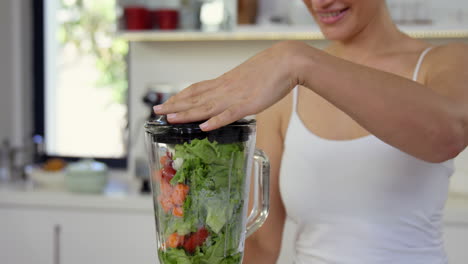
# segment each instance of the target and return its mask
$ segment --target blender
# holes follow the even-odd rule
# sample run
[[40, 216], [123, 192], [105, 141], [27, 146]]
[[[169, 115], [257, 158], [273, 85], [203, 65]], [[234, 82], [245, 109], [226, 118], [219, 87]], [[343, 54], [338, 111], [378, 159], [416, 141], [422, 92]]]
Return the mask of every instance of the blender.
[[[155, 120], [149, 121], [145, 124], [147, 149], [150, 163], [152, 193], [154, 204], [158, 257], [162, 264], [182, 263], [231, 264], [242, 264], [245, 238], [257, 230], [266, 220], [269, 209], [269, 160], [261, 150], [255, 149], [256, 120], [242, 120], [209, 132], [202, 131], [199, 127], [200, 123], [180, 124], [169, 124], [163, 115]], [[251, 212], [247, 215], [251, 189], [253, 198]]]

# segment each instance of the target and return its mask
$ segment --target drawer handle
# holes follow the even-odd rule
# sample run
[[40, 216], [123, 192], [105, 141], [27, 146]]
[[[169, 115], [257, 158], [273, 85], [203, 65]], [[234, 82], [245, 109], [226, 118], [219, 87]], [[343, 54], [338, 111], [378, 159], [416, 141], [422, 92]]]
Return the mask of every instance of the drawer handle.
[[60, 244], [61, 226], [58, 224], [57, 223], [54, 227], [54, 240], [53, 257], [54, 257], [53, 262], [55, 264], [60, 264]]

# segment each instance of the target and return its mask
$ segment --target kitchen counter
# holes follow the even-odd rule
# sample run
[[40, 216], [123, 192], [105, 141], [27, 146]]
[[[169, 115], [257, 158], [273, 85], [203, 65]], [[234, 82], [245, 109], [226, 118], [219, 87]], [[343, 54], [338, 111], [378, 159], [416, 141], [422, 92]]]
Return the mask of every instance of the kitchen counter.
[[153, 214], [153, 209], [152, 198], [150, 194], [140, 194], [138, 191], [140, 184], [138, 180], [128, 180], [131, 178], [121, 172], [111, 172], [107, 186], [102, 194], [91, 194], [73, 193], [66, 190], [51, 190], [37, 187], [32, 182], [21, 182], [4, 185], [0, 184], [0, 208], [5, 207], [19, 207], [70, 210], [80, 210], [84, 209], [91, 210], [102, 210], [117, 211], [141, 214]]
[[[78, 210], [82, 209], [99, 210], [107, 210], [130, 211], [143, 214], [152, 214], [153, 208], [151, 195], [131, 194], [127, 194], [120, 192], [115, 192], [109, 191], [105, 194], [101, 195], [75, 194], [64, 191], [48, 191], [15, 186], [5, 187], [4, 185], [0, 190], [0, 207], [35, 207], [40, 208]], [[451, 193], [446, 204], [445, 223], [459, 223], [468, 224], [468, 195]]]
[[21, 264], [34, 263], [66, 263], [70, 264], [93, 263], [110, 263], [117, 264], [140, 263], [157, 263], [154, 214], [150, 195], [140, 195], [136, 193], [124, 193], [122, 189], [114, 187], [108, 188], [103, 195], [76, 194], [63, 191], [44, 190], [33, 188], [28, 184], [16, 184], [7, 186], [0, 183], [0, 250], [1, 262]]
[[152, 200], [150, 195], [101, 195], [75, 194], [63, 191], [44, 191], [36, 190], [32, 191], [18, 190], [10, 190], [2, 189], [0, 192], [0, 207], [32, 207], [53, 209], [78, 210], [82, 209], [99, 210], [107, 210], [130, 211], [146, 214], [152, 214], [153, 208]]

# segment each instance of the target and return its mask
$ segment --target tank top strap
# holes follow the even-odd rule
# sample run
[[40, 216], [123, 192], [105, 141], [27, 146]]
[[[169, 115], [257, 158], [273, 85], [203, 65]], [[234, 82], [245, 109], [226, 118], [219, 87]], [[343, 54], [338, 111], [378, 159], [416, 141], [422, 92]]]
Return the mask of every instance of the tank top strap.
[[422, 63], [424, 59], [427, 54], [433, 47], [431, 47], [433, 46], [429, 47], [424, 50], [423, 51], [419, 57], [419, 58], [416, 65], [414, 70], [412, 79], [413, 81], [417, 81], [418, 79], [419, 73]]
[[295, 86], [293, 89], [292, 104], [292, 113], [295, 113], [297, 109], [298, 94], [299, 86]]

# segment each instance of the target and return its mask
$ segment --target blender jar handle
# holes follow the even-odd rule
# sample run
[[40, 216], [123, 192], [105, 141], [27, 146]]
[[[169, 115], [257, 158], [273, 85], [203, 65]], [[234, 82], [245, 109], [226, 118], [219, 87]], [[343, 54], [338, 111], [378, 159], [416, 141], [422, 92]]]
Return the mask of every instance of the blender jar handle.
[[[254, 159], [254, 163], [257, 169], [254, 174], [255, 180], [254, 197], [254, 205], [252, 210], [249, 216], [247, 221], [246, 236], [248, 237], [261, 227], [266, 220], [269, 212], [270, 197], [270, 163], [268, 158], [263, 151], [255, 148]], [[261, 207], [259, 210], [259, 202]]]

